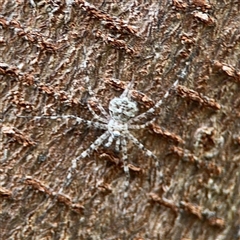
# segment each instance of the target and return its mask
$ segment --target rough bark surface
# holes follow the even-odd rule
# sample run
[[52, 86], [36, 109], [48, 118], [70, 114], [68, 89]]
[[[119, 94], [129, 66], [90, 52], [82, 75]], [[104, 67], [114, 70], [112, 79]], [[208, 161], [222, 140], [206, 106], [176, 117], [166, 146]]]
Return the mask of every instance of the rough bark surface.
[[[0, 239], [112, 239], [219, 240], [240, 239], [240, 96], [240, 6], [239, 1], [174, 0], [170, 1], [57, 1], [8, 1], [0, 0], [0, 98], [1, 124], [0, 219]], [[160, 108], [154, 124], [150, 127], [133, 133], [158, 159], [160, 167], [156, 168], [155, 161], [132, 144], [128, 143], [128, 160], [131, 171], [129, 189], [124, 188], [125, 175], [120, 152], [115, 152], [114, 145], [108, 148], [102, 146], [91, 155], [79, 161], [73, 181], [61, 195], [57, 193], [65, 179], [72, 160], [81, 154], [103, 132], [69, 119], [49, 119], [43, 116], [52, 115], [73, 115], [90, 120], [94, 119], [87, 106], [88, 101], [98, 114], [98, 103], [92, 99], [88, 91], [89, 86], [107, 111], [110, 99], [120, 94], [130, 81], [134, 79], [132, 98], [138, 102], [140, 112], [144, 112], [160, 100], [178, 77], [180, 82]], [[42, 116], [39, 120], [33, 116]]]

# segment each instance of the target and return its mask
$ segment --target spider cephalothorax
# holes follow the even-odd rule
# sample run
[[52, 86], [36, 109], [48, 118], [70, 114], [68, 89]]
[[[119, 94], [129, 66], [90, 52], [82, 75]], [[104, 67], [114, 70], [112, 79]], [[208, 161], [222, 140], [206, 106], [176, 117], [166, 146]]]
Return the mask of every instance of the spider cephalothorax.
[[120, 97], [112, 99], [109, 104], [109, 110], [111, 118], [115, 120], [123, 122], [127, 122], [130, 119], [136, 116], [136, 114], [138, 111], [138, 110], [136, 102], [134, 102], [126, 96], [122, 97], [120, 95]]

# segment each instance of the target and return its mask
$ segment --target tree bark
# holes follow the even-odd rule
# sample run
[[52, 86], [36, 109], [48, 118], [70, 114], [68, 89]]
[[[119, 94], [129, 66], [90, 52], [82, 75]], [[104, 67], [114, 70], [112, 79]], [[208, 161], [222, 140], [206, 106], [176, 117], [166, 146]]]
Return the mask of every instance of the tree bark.
[[[238, 1], [211, 1], [203, 0], [181, 1], [83, 1], [6, 1], [2, 0], [0, 5], [0, 97], [1, 123], [0, 222], [0, 239], [131, 239], [198, 240], [215, 239], [219, 240], [240, 239], [240, 100], [239, 96], [240, 76], [240, 18]], [[76, 116], [84, 120], [97, 121], [90, 110], [90, 105], [97, 115], [101, 115], [100, 103], [107, 112], [110, 100], [121, 95], [125, 88], [129, 88], [132, 100], [137, 102], [140, 114], [155, 106], [162, 98], [163, 102], [155, 113], [140, 119], [140, 125], [154, 118], [154, 123], [130, 132], [144, 145], [144, 149], [131, 142], [127, 141], [127, 160], [130, 171], [129, 187], [126, 187], [126, 174], [123, 168], [124, 149], [117, 150], [114, 142], [109, 148], [103, 144], [86, 157], [79, 160], [72, 181], [66, 186], [66, 178], [74, 160], [96, 140], [104, 131], [98, 128], [92, 128], [70, 116]], [[157, 160], [147, 154], [146, 149], [156, 156]], [[172, 86], [177, 79], [180, 84]], [[48, 116], [59, 116], [55, 119]], [[58, 193], [63, 185], [63, 191]]]

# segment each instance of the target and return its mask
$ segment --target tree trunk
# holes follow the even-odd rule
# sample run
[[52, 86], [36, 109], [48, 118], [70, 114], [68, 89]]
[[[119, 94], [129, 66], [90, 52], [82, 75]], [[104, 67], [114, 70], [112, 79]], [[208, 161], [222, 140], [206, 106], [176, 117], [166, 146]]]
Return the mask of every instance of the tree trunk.
[[[240, 239], [240, 99], [239, 95], [240, 77], [240, 4], [236, 1], [179, 0], [167, 1], [70, 1], [8, 1], [2, 0], [0, 4], [0, 71], [1, 149], [0, 196], [1, 202], [0, 239], [110, 239], [219, 240]], [[127, 121], [129, 129], [133, 124], [143, 126], [129, 131], [138, 141], [131, 140], [127, 131], [121, 132], [120, 143], [114, 140], [110, 147], [108, 138], [100, 144], [101, 136], [104, 132], [109, 133], [107, 128], [110, 120], [108, 106], [111, 99], [121, 96], [124, 89], [128, 89], [131, 101], [137, 103], [139, 114], [153, 109], [139, 118]], [[124, 139], [129, 140], [124, 148]]]

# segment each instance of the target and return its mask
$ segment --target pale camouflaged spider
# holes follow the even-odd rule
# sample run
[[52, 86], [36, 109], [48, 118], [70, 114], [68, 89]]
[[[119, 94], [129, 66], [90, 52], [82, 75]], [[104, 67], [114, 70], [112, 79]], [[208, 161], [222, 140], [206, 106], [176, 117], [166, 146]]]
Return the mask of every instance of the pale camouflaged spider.
[[[130, 83], [119, 97], [114, 97], [109, 104], [108, 113], [98, 101], [98, 108], [100, 109], [102, 117], [100, 116], [94, 111], [89, 103], [87, 104], [89, 110], [94, 117], [92, 121], [81, 118], [73, 115], [57, 116], [39, 116], [34, 118], [37, 119], [44, 117], [52, 119], [62, 118], [65, 119], [75, 119], [79, 124], [83, 123], [90, 127], [105, 130], [105, 132], [100, 136], [84, 151], [76, 158], [72, 160], [71, 166], [68, 170], [68, 173], [66, 179], [58, 192], [60, 194], [62, 193], [64, 188], [69, 185], [72, 180], [78, 161], [90, 155], [93, 151], [98, 149], [102, 145], [109, 148], [114, 142], [116, 151], [121, 152], [124, 169], [126, 176], [125, 187], [127, 188], [129, 184], [129, 173], [127, 149], [127, 141], [130, 141], [145, 153], [148, 157], [152, 157], [156, 161], [156, 165], [158, 165], [158, 161], [157, 157], [132, 135], [129, 130], [140, 129], [145, 128], [151, 124], [155, 119], [155, 117], [143, 124], [137, 124], [142, 119], [146, 119], [149, 114], [153, 114], [157, 108], [161, 106], [163, 102], [169, 95], [170, 90], [178, 85], [179, 80], [176, 80], [170, 88], [166, 92], [164, 96], [151, 108], [137, 116], [138, 110], [137, 103], [131, 99], [130, 90], [132, 83]], [[97, 101], [90, 87], [88, 88], [90, 95]], [[86, 81], [89, 82], [88, 76]]]

